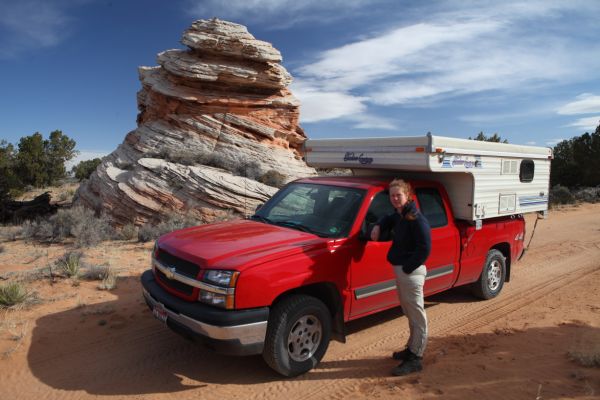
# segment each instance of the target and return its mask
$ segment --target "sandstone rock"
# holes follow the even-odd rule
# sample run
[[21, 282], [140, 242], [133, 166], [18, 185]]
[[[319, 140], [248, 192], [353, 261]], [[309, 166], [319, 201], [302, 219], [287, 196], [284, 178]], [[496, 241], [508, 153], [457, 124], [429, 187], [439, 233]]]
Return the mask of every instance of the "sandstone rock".
[[268, 171], [274, 170], [282, 174], [287, 181], [303, 176], [315, 175], [315, 171], [303, 162], [301, 146], [306, 137], [299, 125], [299, 102], [287, 88], [292, 76], [279, 64], [282, 55], [268, 43], [257, 40], [243, 26], [217, 19], [196, 21], [183, 35], [182, 43], [188, 46], [188, 50], [169, 50], [159, 53], [157, 59], [159, 66], [138, 68], [142, 89], [137, 93], [138, 109], [137, 128], [127, 134], [122, 144], [106, 158], [87, 181], [79, 188], [75, 201], [108, 214], [119, 224], [134, 223], [139, 225], [173, 213], [188, 213], [205, 223], [232, 214], [239, 216], [249, 215], [278, 189], [256, 181]]

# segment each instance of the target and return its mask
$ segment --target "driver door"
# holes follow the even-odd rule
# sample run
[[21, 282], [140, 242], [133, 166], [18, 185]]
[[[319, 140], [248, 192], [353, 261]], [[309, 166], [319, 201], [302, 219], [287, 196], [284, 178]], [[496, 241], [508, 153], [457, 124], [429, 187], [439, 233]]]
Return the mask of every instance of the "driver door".
[[[385, 238], [383, 232], [379, 242], [365, 241], [361, 243], [364, 247], [361, 252], [352, 257], [351, 264], [350, 278], [352, 295], [351, 299], [350, 320], [399, 304], [396, 288], [394, 272], [387, 260], [387, 254], [392, 242], [390, 233]], [[363, 223], [363, 231], [366, 231], [366, 225], [377, 222], [380, 218], [395, 211], [389, 200], [388, 191], [381, 191], [374, 195]]]

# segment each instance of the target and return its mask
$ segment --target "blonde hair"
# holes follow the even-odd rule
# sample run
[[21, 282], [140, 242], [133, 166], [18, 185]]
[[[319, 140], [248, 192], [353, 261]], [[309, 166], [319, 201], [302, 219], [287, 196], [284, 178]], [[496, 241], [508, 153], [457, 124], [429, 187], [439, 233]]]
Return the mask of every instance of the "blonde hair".
[[[412, 195], [412, 188], [410, 184], [402, 179], [396, 178], [391, 181], [389, 185], [389, 189], [394, 187], [398, 187], [407, 197], [409, 202], [413, 202]], [[416, 213], [410, 212], [403, 216], [408, 220], [412, 221], [416, 219]]]
[[391, 181], [389, 185], [389, 190], [393, 187], [399, 187], [401, 191], [405, 193], [409, 199], [409, 200], [412, 199], [412, 188], [410, 184], [402, 179], [396, 178]]

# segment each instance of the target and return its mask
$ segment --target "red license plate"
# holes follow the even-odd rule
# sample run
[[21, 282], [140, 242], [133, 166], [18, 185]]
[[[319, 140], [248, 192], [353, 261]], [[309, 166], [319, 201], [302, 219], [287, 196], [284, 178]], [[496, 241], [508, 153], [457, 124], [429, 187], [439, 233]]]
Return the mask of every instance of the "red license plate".
[[153, 313], [154, 317], [161, 321], [161, 322], [166, 323], [168, 315], [166, 310], [163, 304], [159, 303], [158, 303], [154, 306], [153, 311]]

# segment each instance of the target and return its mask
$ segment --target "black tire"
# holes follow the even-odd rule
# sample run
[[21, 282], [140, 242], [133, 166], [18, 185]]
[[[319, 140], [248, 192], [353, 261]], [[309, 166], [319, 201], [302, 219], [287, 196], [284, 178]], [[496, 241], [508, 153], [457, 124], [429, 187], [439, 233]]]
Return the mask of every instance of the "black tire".
[[331, 313], [324, 303], [316, 298], [304, 295], [293, 295], [276, 304], [270, 314], [263, 354], [263, 358], [270, 367], [282, 375], [289, 377], [300, 375], [315, 367], [323, 357], [328, 347], [331, 335]]
[[482, 272], [478, 280], [472, 285], [473, 293], [476, 297], [487, 300], [496, 297], [502, 289], [506, 276], [506, 261], [504, 255], [499, 250], [493, 249], [488, 252]]

